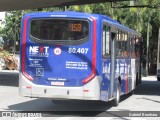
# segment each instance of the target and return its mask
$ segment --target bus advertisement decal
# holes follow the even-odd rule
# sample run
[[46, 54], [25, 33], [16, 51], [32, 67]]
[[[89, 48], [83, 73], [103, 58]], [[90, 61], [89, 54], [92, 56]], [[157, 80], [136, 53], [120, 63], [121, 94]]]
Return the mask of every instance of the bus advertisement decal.
[[49, 57], [49, 47], [47, 46], [30, 46], [29, 49], [29, 56], [40, 57]]
[[61, 48], [58, 47], [54, 49], [54, 54], [56, 55], [60, 55], [62, 52]]
[[43, 59], [37, 59], [29, 58], [29, 67], [42, 67], [43, 61]]
[[88, 70], [88, 63], [86, 62], [78, 62], [66, 61], [66, 69], [75, 69], [84, 70]]
[[56, 81], [58, 82], [51, 82], [51, 85], [60, 86], [64, 86], [64, 82], [60, 82]]
[[43, 76], [44, 74], [44, 68], [36, 68], [36, 76]]

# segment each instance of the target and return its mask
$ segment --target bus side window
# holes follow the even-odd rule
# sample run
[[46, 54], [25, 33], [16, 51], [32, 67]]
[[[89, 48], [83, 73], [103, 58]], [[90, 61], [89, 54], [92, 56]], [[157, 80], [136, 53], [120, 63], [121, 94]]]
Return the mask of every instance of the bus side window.
[[127, 47], [128, 41], [128, 34], [124, 33], [123, 36], [123, 57], [127, 57], [128, 55], [128, 45]]
[[124, 57], [123, 52], [124, 54], [124, 48], [125, 50], [124, 46], [125, 48], [124, 44], [125, 40], [124, 39], [124, 33], [122, 33], [121, 36], [121, 48], [122, 50], [121, 57]]
[[130, 57], [133, 58], [133, 47], [134, 49], [133, 42], [133, 38], [134, 40], [133, 35], [130, 39]]
[[116, 51], [118, 57], [122, 55], [122, 51], [121, 42], [121, 32], [119, 31], [117, 31], [117, 44], [116, 42], [117, 46]]
[[131, 57], [134, 58], [135, 58], [135, 36], [133, 36], [131, 40]]
[[135, 51], [136, 57], [139, 57], [140, 55], [140, 42], [139, 38], [136, 38], [135, 41]]
[[132, 49], [131, 45], [131, 41], [132, 39], [129, 35], [128, 37], [128, 41], [127, 45], [128, 55], [130, 58], [131, 54], [131, 47]]
[[108, 26], [104, 25], [103, 26], [103, 31], [102, 36], [103, 34], [102, 38], [103, 36], [103, 57], [109, 57], [110, 55], [110, 28]]

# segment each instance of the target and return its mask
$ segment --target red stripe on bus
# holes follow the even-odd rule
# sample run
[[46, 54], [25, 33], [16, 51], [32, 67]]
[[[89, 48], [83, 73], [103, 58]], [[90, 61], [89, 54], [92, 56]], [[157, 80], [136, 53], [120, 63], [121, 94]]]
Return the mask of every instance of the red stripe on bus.
[[92, 64], [92, 74], [95, 74], [96, 72], [96, 36], [97, 38], [96, 34], [97, 36], [96, 31], [97, 27], [95, 18], [91, 18], [93, 19], [94, 26], [93, 31], [93, 51]]
[[27, 22], [29, 18], [30, 17], [26, 17], [24, 21], [23, 35], [22, 44], [22, 71], [25, 71], [26, 61], [26, 54], [25, 56], [26, 52], [26, 44], [27, 30]]
[[126, 93], [128, 93], [128, 66], [127, 64], [127, 68], [126, 81]]
[[93, 52], [92, 59], [92, 71], [91, 75], [88, 76], [90, 77], [88, 77], [81, 82], [84, 84], [85, 84], [92, 80], [95, 76], [96, 74], [96, 36], [97, 38], [96, 31], [97, 27], [96, 23], [96, 19], [92, 17], [91, 18], [93, 22], [93, 38], [92, 51]]

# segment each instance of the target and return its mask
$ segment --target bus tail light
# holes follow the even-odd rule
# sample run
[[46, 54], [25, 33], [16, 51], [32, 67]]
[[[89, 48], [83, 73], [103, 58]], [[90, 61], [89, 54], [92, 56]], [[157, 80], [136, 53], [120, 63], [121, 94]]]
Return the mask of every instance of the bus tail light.
[[83, 90], [83, 92], [89, 92], [89, 90]]
[[31, 86], [26, 86], [27, 89], [31, 89], [33, 87]]
[[95, 76], [95, 74], [91, 74], [90, 76], [82, 81], [83, 84], [85, 84], [92, 80]]
[[32, 81], [33, 79], [28, 73], [24, 72], [22, 72], [25, 77], [29, 80]]

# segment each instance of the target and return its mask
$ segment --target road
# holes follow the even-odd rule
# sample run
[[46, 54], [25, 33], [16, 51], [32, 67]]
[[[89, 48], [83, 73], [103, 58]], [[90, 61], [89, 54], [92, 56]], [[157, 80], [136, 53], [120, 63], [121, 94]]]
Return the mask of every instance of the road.
[[118, 107], [114, 107], [112, 104], [112, 101], [107, 103], [94, 101], [64, 101], [52, 103], [51, 100], [45, 99], [27, 98], [20, 96], [19, 97], [18, 80], [18, 72], [7, 72], [1, 71], [0, 74], [0, 111], [51, 111], [43, 113], [44, 116], [75, 116], [82, 117], [86, 116], [99, 117], [106, 116], [110, 115], [117, 116], [116, 112], [114, 113], [115, 112], [110, 113], [110, 111], [160, 111], [160, 82], [156, 81], [156, 77], [155, 76], [143, 78], [142, 85], [139, 85], [135, 91], [134, 95], [125, 95], [121, 97], [121, 101]]

